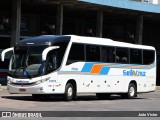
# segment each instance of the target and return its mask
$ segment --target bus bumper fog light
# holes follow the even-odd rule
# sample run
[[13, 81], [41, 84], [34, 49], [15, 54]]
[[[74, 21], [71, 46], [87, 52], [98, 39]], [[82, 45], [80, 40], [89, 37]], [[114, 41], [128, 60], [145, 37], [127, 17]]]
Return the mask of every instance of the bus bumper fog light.
[[10, 84], [11, 83], [10, 80], [7, 80], [7, 84]]

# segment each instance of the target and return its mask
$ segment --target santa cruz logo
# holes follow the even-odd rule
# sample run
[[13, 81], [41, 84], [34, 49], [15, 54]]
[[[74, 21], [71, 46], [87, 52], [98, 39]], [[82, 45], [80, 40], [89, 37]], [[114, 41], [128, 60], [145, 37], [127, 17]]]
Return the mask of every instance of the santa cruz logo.
[[129, 70], [123, 70], [123, 76], [146, 76], [146, 72], [137, 70], [131, 70], [133, 69]]

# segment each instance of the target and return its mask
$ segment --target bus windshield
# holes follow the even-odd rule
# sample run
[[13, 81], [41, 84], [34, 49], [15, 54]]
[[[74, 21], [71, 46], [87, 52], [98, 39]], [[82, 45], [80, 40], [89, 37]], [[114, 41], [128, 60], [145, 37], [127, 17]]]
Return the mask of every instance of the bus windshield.
[[11, 59], [11, 63], [9, 71], [9, 75], [14, 77], [21, 78], [28, 78], [37, 77], [39, 76], [44, 72], [45, 62], [42, 62], [42, 53], [44, 49], [48, 47], [49, 46], [41, 46], [16, 46], [14, 49], [14, 54]]

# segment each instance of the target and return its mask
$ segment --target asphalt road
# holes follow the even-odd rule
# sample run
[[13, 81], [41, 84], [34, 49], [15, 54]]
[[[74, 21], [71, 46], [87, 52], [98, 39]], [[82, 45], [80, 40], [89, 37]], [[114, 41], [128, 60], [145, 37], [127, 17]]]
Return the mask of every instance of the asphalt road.
[[[29, 95], [21, 94], [8, 94], [6, 87], [3, 87], [0, 91], [0, 110], [1, 112], [10, 111], [20, 111], [20, 114], [22, 114], [21, 112], [27, 111], [36, 112], [47, 111], [42, 117], [49, 115], [54, 116], [55, 112], [53, 111], [61, 111], [63, 112], [58, 112], [59, 116], [63, 116], [61, 117], [54, 117], [54, 120], [57, 119], [63, 119], [67, 120], [76, 119], [84, 120], [85, 119], [89, 120], [104, 119], [111, 119], [126, 120], [130, 119], [143, 120], [152, 120], [150, 119], [156, 120], [160, 120], [160, 90], [156, 90], [155, 92], [142, 94], [138, 94], [138, 97], [134, 99], [130, 100], [126, 99], [121, 99], [121, 97], [116, 95], [111, 96], [108, 100], [98, 100], [95, 94], [82, 95], [82, 94], [79, 95], [77, 100], [76, 101], [66, 102], [62, 99], [58, 97], [53, 97], [41, 100], [33, 100], [30, 94]], [[52, 118], [37, 118], [36, 119], [44, 120], [49, 120]], [[26, 118], [24, 119], [31, 120], [29, 119], [35, 120], [35, 118]], [[23, 119], [19, 117], [20, 118], [11, 118], [16, 120], [19, 119]], [[107, 113], [111, 117], [105, 117]], [[115, 112], [110, 112], [112, 113], [106, 111], [117, 111]], [[144, 115], [144, 117], [140, 117], [139, 115]], [[1, 119], [6, 119], [8, 120], [8, 118], [0, 118]], [[136, 117], [130, 117], [130, 113], [131, 115]], [[88, 114], [88, 117], [83, 117], [82, 119], [82, 116], [87, 116]], [[79, 111], [86, 111], [84, 112], [77, 112]], [[153, 115], [152, 117], [147, 115]], [[120, 117], [122, 116], [120, 115], [124, 116], [126, 117]], [[156, 113], [158, 117], [156, 117]], [[68, 113], [64, 112], [67, 111]], [[99, 111], [101, 112], [96, 112]], [[131, 112], [134, 111], [136, 112]], [[113, 113], [113, 117], [112, 116]]]

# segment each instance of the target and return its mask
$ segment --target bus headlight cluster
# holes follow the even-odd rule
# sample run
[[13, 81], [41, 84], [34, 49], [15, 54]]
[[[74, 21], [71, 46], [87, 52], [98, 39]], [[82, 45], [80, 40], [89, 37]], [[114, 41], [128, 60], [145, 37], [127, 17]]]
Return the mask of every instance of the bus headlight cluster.
[[7, 80], [9, 81], [13, 80], [12, 79], [8, 77]]
[[10, 84], [12, 79], [11, 78], [7, 78], [7, 84]]
[[40, 84], [44, 82], [49, 80], [51, 78], [49, 77], [44, 79], [43, 79], [36, 82], [36, 84]]

